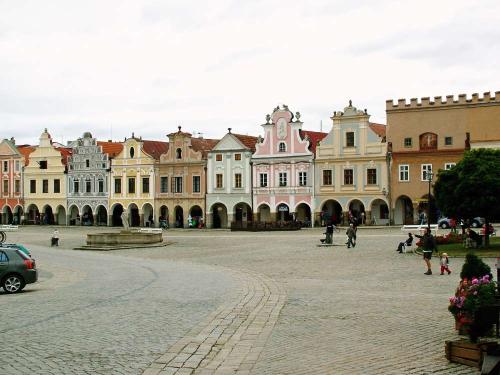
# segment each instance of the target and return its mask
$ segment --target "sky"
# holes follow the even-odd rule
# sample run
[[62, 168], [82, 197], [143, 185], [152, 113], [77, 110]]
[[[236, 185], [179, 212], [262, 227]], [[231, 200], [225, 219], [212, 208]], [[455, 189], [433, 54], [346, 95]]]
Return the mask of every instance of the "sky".
[[233, 133], [261, 135], [265, 116], [280, 104], [287, 104], [293, 112], [300, 111], [304, 130], [330, 131], [333, 111], [343, 110], [350, 99], [358, 109], [367, 109], [373, 122], [385, 123], [385, 101], [389, 99], [466, 94], [500, 91], [500, 2], [487, 0], [396, 1], [326, 0], [303, 1], [221, 0], [202, 1], [56, 0], [0, 0], [0, 139], [14, 137], [17, 144], [37, 144], [42, 131], [47, 128], [55, 141], [66, 143], [89, 131], [100, 140], [122, 140], [133, 133], [146, 139], [169, 140], [166, 136], [181, 126], [183, 130], [209, 138], [221, 138], [231, 127]]

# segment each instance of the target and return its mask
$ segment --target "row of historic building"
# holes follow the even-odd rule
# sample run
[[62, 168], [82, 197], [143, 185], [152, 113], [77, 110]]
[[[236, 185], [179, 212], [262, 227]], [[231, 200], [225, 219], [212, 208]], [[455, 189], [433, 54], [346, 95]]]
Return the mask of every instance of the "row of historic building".
[[42, 134], [38, 145], [16, 145], [13, 139], [4, 139], [0, 144], [1, 223], [120, 226], [124, 209], [132, 226], [159, 225], [160, 220], [179, 227], [202, 222], [209, 228], [224, 228], [249, 222], [300, 221], [306, 224], [319, 225], [330, 219], [336, 222], [345, 221], [350, 214], [366, 224], [411, 223], [417, 220], [419, 211], [427, 209], [429, 178], [440, 169], [452, 168], [467, 149], [478, 147], [500, 147], [500, 92], [493, 94], [441, 98], [386, 101], [387, 126], [370, 122], [367, 110], [359, 110], [350, 103], [341, 111], [333, 112], [329, 133], [304, 130], [299, 111], [294, 114], [286, 105], [274, 109], [262, 126], [262, 136], [256, 137], [234, 133], [230, 128], [222, 139], [204, 139], [178, 129], [168, 135], [168, 141], [144, 140], [133, 135], [122, 142], [98, 141], [88, 132], [78, 139], [65, 145], [54, 142], [46, 129]]

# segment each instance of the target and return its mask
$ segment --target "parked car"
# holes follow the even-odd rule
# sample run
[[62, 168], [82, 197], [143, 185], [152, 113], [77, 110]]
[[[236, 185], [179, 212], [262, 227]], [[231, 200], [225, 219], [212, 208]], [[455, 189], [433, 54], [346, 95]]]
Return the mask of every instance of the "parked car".
[[438, 220], [438, 226], [443, 229], [447, 229], [451, 227], [450, 220], [450, 218], [444, 217], [443, 217]]
[[485, 219], [481, 217], [476, 217], [471, 220], [471, 226], [475, 228], [482, 227], [484, 225], [485, 221]]
[[26, 284], [35, 283], [38, 279], [38, 272], [36, 268], [36, 262], [31, 256], [27, 254], [21, 249], [28, 250], [21, 245], [11, 244], [0, 244], [0, 285], [6, 293], [15, 293], [19, 292], [24, 288]]

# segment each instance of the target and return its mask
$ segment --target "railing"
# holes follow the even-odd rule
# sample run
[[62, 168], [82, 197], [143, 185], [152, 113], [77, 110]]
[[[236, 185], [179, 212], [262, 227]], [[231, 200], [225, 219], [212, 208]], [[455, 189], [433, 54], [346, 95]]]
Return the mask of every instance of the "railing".
[[268, 231], [291, 230], [298, 230], [302, 228], [303, 224], [300, 222], [259, 222], [249, 221], [245, 222], [237, 221], [233, 221], [231, 224], [231, 231]]

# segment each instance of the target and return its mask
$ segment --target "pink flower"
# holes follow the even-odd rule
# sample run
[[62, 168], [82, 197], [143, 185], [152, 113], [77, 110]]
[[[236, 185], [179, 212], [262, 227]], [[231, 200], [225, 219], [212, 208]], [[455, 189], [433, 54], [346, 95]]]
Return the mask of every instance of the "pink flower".
[[474, 285], [479, 284], [479, 280], [477, 278], [473, 278], [472, 280], [472, 284]]

